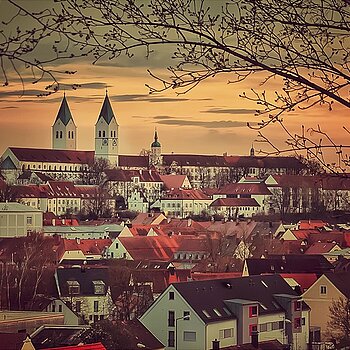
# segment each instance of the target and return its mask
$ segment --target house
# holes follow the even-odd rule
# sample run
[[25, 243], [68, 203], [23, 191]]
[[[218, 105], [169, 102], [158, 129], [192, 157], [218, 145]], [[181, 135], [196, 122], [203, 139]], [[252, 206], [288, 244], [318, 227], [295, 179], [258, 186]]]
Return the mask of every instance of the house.
[[[270, 203], [271, 193], [265, 183], [260, 182], [260, 183], [243, 182], [241, 183], [231, 183], [223, 187], [219, 191], [216, 195], [221, 198], [254, 199], [258, 205], [256, 205], [254, 201], [249, 202], [249, 206], [255, 208], [250, 210], [250, 214], [254, 213], [254, 214], [258, 213], [267, 214], [270, 212]], [[259, 210], [255, 209], [258, 208]]]
[[147, 213], [149, 210], [149, 203], [142, 191], [135, 189], [135, 190], [131, 192], [131, 193], [127, 199], [128, 209], [135, 212], [142, 213]]
[[337, 257], [331, 254], [342, 249], [341, 248], [336, 242], [316, 242], [309, 246], [309, 247], [305, 252], [306, 255], [322, 255], [326, 257], [326, 259], [332, 263], [336, 261]]
[[253, 198], [218, 198], [213, 201], [210, 205], [211, 212], [215, 214], [221, 215], [226, 218], [248, 217], [252, 217], [257, 213], [261, 211], [260, 206], [257, 201]]
[[228, 279], [221, 279], [175, 283], [169, 286], [162, 294], [147, 310], [139, 319], [162, 343], [167, 345], [166, 349], [172, 349], [201, 350], [212, 349], [212, 341], [219, 340], [221, 348], [243, 344], [250, 343], [252, 336], [258, 332], [259, 341], [277, 340], [284, 344], [290, 344], [293, 349], [307, 349], [309, 333], [309, 308], [288, 284], [278, 275], [267, 275]]
[[303, 295], [303, 299], [307, 302], [311, 309], [310, 318], [310, 325], [315, 328], [315, 333], [314, 340], [325, 340], [325, 332], [327, 329], [327, 322], [329, 318], [329, 307], [331, 306], [332, 302], [338, 300], [340, 297], [345, 298], [350, 298], [350, 272], [341, 272], [337, 273], [326, 273], [316, 280], [313, 285], [306, 290]]
[[59, 298], [70, 305], [75, 312], [84, 319], [84, 321], [90, 324], [106, 318], [113, 312], [113, 303], [111, 297], [108, 275], [108, 269], [104, 268], [85, 267], [76, 266], [78, 267], [66, 268], [57, 268], [55, 275], [55, 280]]
[[165, 220], [166, 220], [166, 216], [164, 214], [160, 213], [150, 212], [152, 213], [140, 213], [131, 221], [132, 225], [158, 225]]
[[164, 188], [167, 190], [184, 188], [182, 189], [188, 189], [192, 188], [192, 186], [187, 176], [188, 175], [184, 175], [170, 174], [168, 175], [160, 175], [160, 177], [164, 184]]
[[109, 258], [122, 258], [130, 260], [149, 260], [168, 261], [172, 258], [174, 253], [178, 249], [181, 237], [175, 236], [171, 237], [167, 236], [137, 236], [133, 237], [117, 237], [109, 247], [107, 253]]
[[212, 199], [208, 196], [200, 189], [174, 189], [166, 192], [161, 196], [160, 201], [161, 211], [168, 217], [172, 217], [185, 218], [192, 215], [200, 215], [204, 212], [208, 212], [209, 206], [212, 201]]
[[249, 276], [265, 274], [298, 273], [314, 273], [321, 275], [324, 273], [333, 271], [334, 267], [324, 256], [320, 255], [272, 255], [265, 259], [247, 258], [244, 264], [242, 276]]
[[43, 227], [43, 213], [41, 210], [22, 204], [14, 202], [0, 202], [0, 238], [15, 237], [19, 237], [26, 236], [32, 232], [41, 232]]

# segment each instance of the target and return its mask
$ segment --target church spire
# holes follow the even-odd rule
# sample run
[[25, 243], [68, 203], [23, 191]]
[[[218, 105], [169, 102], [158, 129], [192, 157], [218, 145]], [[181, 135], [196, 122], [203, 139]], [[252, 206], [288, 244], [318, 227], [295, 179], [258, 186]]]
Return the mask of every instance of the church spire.
[[72, 120], [74, 124], [74, 121], [72, 115], [69, 108], [65, 93], [64, 92], [64, 97], [63, 97], [59, 111], [56, 118], [55, 123], [60, 120], [64, 125], [67, 125], [71, 119]]
[[156, 147], [161, 147], [161, 145], [158, 140], [157, 128], [156, 130], [155, 128], [154, 140], [151, 145], [151, 148]]
[[100, 112], [98, 120], [101, 118], [102, 118], [107, 122], [105, 123], [110, 124], [111, 120], [114, 119], [115, 119], [114, 113], [108, 96], [107, 89], [104, 101]]

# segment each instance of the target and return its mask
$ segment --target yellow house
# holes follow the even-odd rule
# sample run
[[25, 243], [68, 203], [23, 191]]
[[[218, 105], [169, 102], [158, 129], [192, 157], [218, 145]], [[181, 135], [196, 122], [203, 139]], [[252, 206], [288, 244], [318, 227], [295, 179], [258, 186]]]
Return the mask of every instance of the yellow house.
[[[327, 328], [327, 322], [329, 318], [329, 308], [334, 300], [337, 300], [341, 297], [350, 298], [350, 285], [349, 287], [350, 272], [342, 272], [340, 273], [327, 273], [323, 275], [318, 279], [315, 282], [303, 295], [303, 300], [311, 307], [310, 320], [311, 329], [312, 328], [316, 330], [316, 339], [320, 336], [322, 341], [325, 337], [325, 332]], [[317, 335], [317, 330], [321, 331], [319, 335]]]

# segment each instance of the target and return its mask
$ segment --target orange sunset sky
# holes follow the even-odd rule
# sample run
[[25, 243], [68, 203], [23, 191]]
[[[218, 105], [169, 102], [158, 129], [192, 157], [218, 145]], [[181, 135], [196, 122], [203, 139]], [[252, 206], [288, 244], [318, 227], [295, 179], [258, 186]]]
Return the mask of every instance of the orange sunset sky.
[[[127, 59], [105, 62], [95, 65], [85, 61], [57, 62], [57, 68], [78, 70], [75, 75], [61, 76], [61, 82], [68, 85], [49, 97], [35, 97], [42, 91], [45, 84], [26, 84], [24, 90], [16, 74], [10, 71], [10, 86], [0, 88], [0, 154], [9, 146], [51, 148], [51, 128], [56, 116], [65, 90], [72, 114], [78, 129], [78, 150], [92, 150], [94, 146], [94, 127], [104, 98], [106, 85], [119, 126], [120, 154], [138, 154], [143, 149], [149, 149], [155, 128], [157, 128], [163, 152], [169, 153], [234, 154], [248, 155], [253, 142], [256, 150], [264, 147], [255, 141], [257, 132], [248, 128], [246, 122], [258, 122], [262, 118], [254, 116], [257, 106], [253, 103], [238, 97], [243, 91], [249, 92], [251, 88], [266, 89], [273, 97], [273, 91], [279, 88], [279, 82], [270, 81], [265, 87], [259, 87], [260, 77], [254, 76], [239, 84], [228, 84], [230, 74], [223, 74], [207, 80], [191, 91], [178, 97], [174, 90], [149, 96], [146, 84], [157, 86], [158, 82], [147, 74], [148, 67], [154, 73], [160, 75], [166, 74], [165, 67], [170, 63], [157, 54], [146, 60], [142, 54], [134, 59]], [[301, 124], [308, 127], [320, 125], [339, 143], [345, 144], [348, 136], [342, 129], [346, 122], [348, 112], [342, 107], [335, 105], [331, 112], [325, 107], [317, 106], [309, 110], [297, 110], [285, 116], [286, 124], [292, 131], [299, 132]], [[283, 148], [285, 136], [278, 126], [271, 126], [263, 131], [275, 143]], [[68, 87], [69, 83], [80, 83], [82, 87], [74, 91]], [[0, 16], [6, 16], [4, 2], [0, 2]], [[30, 72], [24, 70], [20, 72], [26, 80]]]

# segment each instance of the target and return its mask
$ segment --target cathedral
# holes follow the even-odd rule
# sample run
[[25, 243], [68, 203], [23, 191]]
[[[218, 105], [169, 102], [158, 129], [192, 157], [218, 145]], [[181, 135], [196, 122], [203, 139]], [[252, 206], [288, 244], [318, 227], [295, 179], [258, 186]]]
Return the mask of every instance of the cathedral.
[[216, 187], [228, 182], [236, 181], [243, 175], [262, 177], [268, 174], [298, 174], [303, 168], [303, 164], [297, 159], [293, 157], [273, 157], [255, 156], [253, 147], [248, 156], [216, 155], [180, 154], [163, 154], [157, 131], [155, 129], [154, 139], [150, 146], [150, 150], [141, 155], [119, 155], [119, 126], [108, 96], [107, 91], [95, 125], [95, 149], [91, 151], [85, 151], [77, 150], [77, 127], [69, 107], [67, 99], [64, 95], [55, 120], [52, 126], [52, 149], [46, 149], [15, 147], [8, 147], [0, 159], [0, 167], [1, 173], [9, 183], [16, 183], [23, 173], [42, 173], [53, 179], [79, 182], [95, 160], [100, 158], [108, 160], [110, 168], [116, 168], [134, 170], [156, 169], [159, 173], [168, 174], [172, 173], [187, 175], [194, 187]]

